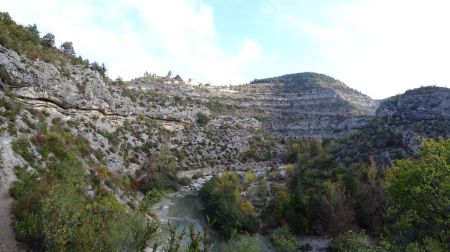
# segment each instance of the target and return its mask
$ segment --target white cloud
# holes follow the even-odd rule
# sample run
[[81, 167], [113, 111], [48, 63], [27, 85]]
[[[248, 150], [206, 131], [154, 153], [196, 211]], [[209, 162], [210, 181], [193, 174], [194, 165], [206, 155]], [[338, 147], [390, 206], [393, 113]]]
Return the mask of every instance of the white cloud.
[[[450, 2], [443, 0], [420, 1], [416, 0], [357, 0], [344, 2], [333, 0], [326, 1], [268, 0], [262, 9], [263, 13], [276, 19], [265, 19], [268, 32], [264, 45], [273, 48], [272, 52], [263, 51], [261, 44], [253, 38], [241, 37], [240, 44], [232, 48], [228, 45], [221, 44], [224, 40], [216, 30], [214, 22], [214, 9], [203, 0], [173, 0], [169, 1], [117, 0], [113, 1], [101, 0], [0, 0], [3, 11], [9, 11], [14, 19], [24, 24], [36, 23], [43, 32], [54, 32], [59, 43], [68, 40], [73, 41], [77, 52], [90, 59], [106, 63], [111, 77], [119, 75], [127, 79], [139, 76], [147, 70], [162, 75], [171, 70], [185, 78], [193, 78], [218, 84], [238, 83], [243, 81], [243, 76], [265, 77], [264, 75], [282, 74], [294, 69], [298, 71], [317, 71], [339, 78], [350, 86], [377, 98], [381, 98], [403, 92], [407, 89], [429, 84], [450, 85], [450, 72], [448, 68], [450, 56], [450, 35], [447, 31], [450, 17], [447, 13], [450, 8]], [[303, 46], [311, 51], [305, 53]], [[287, 41], [288, 46], [278, 41]], [[298, 42], [296, 49], [291, 46]], [[278, 35], [277, 29], [284, 31]]]
[[265, 9], [268, 14], [276, 18], [280, 24], [303, 36], [307, 36], [316, 43], [320, 51], [320, 62], [317, 66], [313, 66], [316, 70], [339, 78], [351, 86], [376, 98], [381, 98], [403, 92], [407, 89], [433, 84], [450, 86], [450, 72], [448, 68], [450, 56], [450, 35], [447, 31], [450, 20], [448, 13], [450, 2], [443, 0], [418, 1], [412, 0], [398, 0], [394, 1], [384, 0], [362, 0], [343, 3], [339, 1], [330, 1], [326, 4], [318, 4], [317, 8], [313, 13], [320, 18], [315, 18], [297, 13], [303, 6], [298, 1], [284, 2], [272, 1]]
[[244, 65], [262, 58], [261, 47], [256, 41], [249, 38], [243, 38], [240, 47], [233, 52], [228, 51], [221, 47], [214, 23], [213, 9], [202, 0], [144, 1], [136, 0], [98, 1], [78, 0], [46, 0], [37, 2], [33, 0], [2, 0], [2, 9], [9, 12], [15, 20], [23, 24], [36, 23], [42, 31], [54, 33], [58, 42], [69, 40], [74, 42], [75, 50], [84, 57], [106, 63], [111, 77], [121, 76], [127, 79], [140, 76], [147, 70], [163, 74], [170, 70], [180, 74], [184, 77], [190, 77], [219, 84], [243, 82], [240, 71]]

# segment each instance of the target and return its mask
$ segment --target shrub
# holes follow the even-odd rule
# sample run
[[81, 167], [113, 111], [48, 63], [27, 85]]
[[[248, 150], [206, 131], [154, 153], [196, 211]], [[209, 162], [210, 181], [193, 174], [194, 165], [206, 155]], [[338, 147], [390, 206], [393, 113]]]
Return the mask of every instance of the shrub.
[[18, 138], [12, 142], [12, 147], [13, 151], [21, 156], [22, 156], [23, 159], [31, 165], [34, 165], [36, 160], [36, 158], [33, 153], [31, 153], [29, 149], [30, 149], [29, 139], [26, 138], [22, 136]]
[[159, 153], [156, 153], [152, 155], [139, 173], [143, 175], [139, 181], [137, 181], [137, 186], [139, 190], [145, 193], [153, 188], [157, 189], [172, 190], [176, 191], [179, 187], [179, 179], [177, 176], [177, 163], [175, 158], [170, 151], [167, 146], [164, 146]]
[[255, 252], [262, 251], [261, 245], [260, 244], [259, 235], [239, 235], [239, 236], [227, 242], [226, 246], [223, 250], [227, 252]]
[[0, 107], [4, 107], [5, 109], [4, 113], [3, 111], [3, 116], [5, 116], [10, 122], [14, 122], [16, 118], [17, 115], [19, 115], [22, 108], [21, 104], [15, 101], [14, 97], [13, 97], [9, 99], [5, 97], [1, 97], [3, 98], [0, 98]]
[[283, 226], [273, 231], [271, 235], [271, 240], [273, 244], [276, 251], [281, 252], [291, 252], [296, 251], [299, 245], [299, 243], [296, 237], [291, 233], [290, 233], [289, 229], [287, 225], [283, 225]]
[[374, 252], [378, 250], [370, 244], [368, 237], [364, 232], [358, 232], [350, 230], [334, 238], [331, 242], [330, 246], [333, 251], [364, 252], [369, 252], [373, 251]]
[[209, 121], [209, 117], [205, 114], [202, 112], [198, 112], [196, 116], [197, 117], [196, 120], [198, 125], [203, 126], [207, 125], [207, 124]]
[[[52, 131], [47, 134], [42, 134], [35, 137], [34, 143], [39, 151], [51, 157], [44, 161], [48, 166], [30, 171], [18, 167], [16, 171], [17, 181], [15, 181], [10, 189], [10, 194], [15, 200], [12, 207], [13, 224], [17, 234], [17, 239], [25, 244], [32, 250], [63, 251], [139, 251], [144, 249], [152, 234], [156, 231], [156, 227], [148, 224], [145, 215], [139, 212], [125, 209], [112, 195], [102, 188], [95, 187], [95, 177], [87, 176], [80, 160], [86, 147], [83, 141], [67, 132]], [[86, 196], [86, 189], [94, 185], [94, 194], [91, 198]]]
[[240, 192], [243, 187], [236, 173], [228, 173], [219, 177], [214, 177], [203, 186], [199, 194], [201, 199], [204, 204], [204, 208], [205, 214], [209, 217], [213, 224], [213, 225], [225, 239], [229, 239], [234, 235], [240, 232], [245, 231], [249, 233], [256, 233], [256, 219], [253, 214], [253, 207], [251, 203], [240, 198]]

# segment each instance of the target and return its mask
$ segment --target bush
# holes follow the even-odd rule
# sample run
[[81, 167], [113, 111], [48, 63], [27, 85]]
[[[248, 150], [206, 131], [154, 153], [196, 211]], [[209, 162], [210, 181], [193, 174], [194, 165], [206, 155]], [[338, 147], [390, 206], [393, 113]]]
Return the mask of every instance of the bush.
[[203, 126], [205, 126], [209, 121], [209, 117], [205, 114], [202, 112], [198, 112], [196, 116], [197, 116], [197, 119], [196, 120], [198, 125]]
[[4, 113], [3, 111], [3, 116], [5, 116], [10, 122], [14, 122], [16, 118], [17, 115], [19, 115], [22, 107], [20, 103], [16, 102], [17, 101], [13, 98], [15, 97], [9, 98], [3, 97], [1, 98], [0, 99], [0, 107], [4, 107], [5, 109]]
[[68, 45], [64, 47], [64, 51], [68, 53], [63, 53], [56, 48], [53, 47], [54, 43], [54, 36], [51, 34], [46, 34], [41, 40], [38, 29], [36, 25], [27, 26], [27, 27], [16, 23], [7, 12], [0, 12], [0, 44], [7, 48], [11, 49], [17, 52], [17, 53], [26, 55], [30, 59], [34, 60], [38, 59], [47, 62], [55, 62], [58, 60], [72, 63], [73, 64], [87, 64], [81, 57], [75, 57], [72, 44], [72, 50]]
[[[10, 189], [10, 194], [15, 200], [12, 207], [13, 224], [19, 241], [24, 243], [32, 250], [63, 251], [139, 251], [146, 247], [147, 242], [156, 230], [155, 226], [149, 225], [144, 214], [136, 211], [128, 210], [122, 205], [109, 193], [95, 183], [95, 177], [87, 175], [80, 161], [86, 147], [85, 142], [67, 132], [52, 131], [47, 134], [36, 136], [34, 140], [37, 149], [47, 157], [51, 157], [44, 161], [48, 166], [30, 171], [17, 167], [16, 172], [17, 179]], [[92, 197], [86, 196], [87, 188], [94, 188]]]
[[164, 146], [159, 153], [156, 153], [151, 156], [144, 167], [139, 173], [138, 175], [142, 174], [141, 178], [137, 183], [137, 188], [141, 191], [145, 193], [150, 190], [154, 189], [171, 190], [176, 191], [180, 186], [179, 182], [179, 178], [177, 176], [177, 163], [175, 158], [170, 151], [167, 146]]
[[253, 205], [248, 201], [244, 200], [240, 197], [240, 193], [243, 188], [243, 184], [239, 180], [237, 174], [233, 173], [228, 173], [219, 177], [213, 177], [210, 181], [206, 182], [200, 191], [199, 195], [204, 205], [205, 214], [208, 216], [212, 223], [214, 228], [218, 230], [221, 236], [226, 239], [228, 239], [241, 232], [256, 233], [256, 218], [253, 214]]
[[22, 156], [23, 159], [31, 165], [34, 165], [36, 160], [36, 158], [33, 153], [31, 153], [29, 149], [30, 149], [29, 139], [28, 139], [24, 137], [19, 137], [21, 138], [18, 138], [12, 142], [12, 147], [13, 151], [21, 156]]
[[298, 239], [292, 233], [291, 234], [287, 225], [283, 225], [283, 226], [273, 231], [271, 235], [271, 240], [273, 244], [276, 251], [279, 252], [291, 252], [296, 251], [299, 245]]
[[371, 246], [367, 235], [364, 232], [348, 231], [334, 238], [331, 242], [330, 246], [333, 251], [366, 252], [377, 251], [376, 247]]
[[230, 252], [257, 252], [262, 250], [260, 243], [259, 236], [260, 235], [241, 235], [227, 242], [226, 246], [223, 250], [223, 251]]
[[149, 190], [145, 195], [144, 199], [142, 201], [140, 206], [141, 210], [145, 211], [146, 210], [152, 206], [160, 201], [170, 193], [170, 192], [166, 190], [164, 190], [154, 189], [156, 188]]

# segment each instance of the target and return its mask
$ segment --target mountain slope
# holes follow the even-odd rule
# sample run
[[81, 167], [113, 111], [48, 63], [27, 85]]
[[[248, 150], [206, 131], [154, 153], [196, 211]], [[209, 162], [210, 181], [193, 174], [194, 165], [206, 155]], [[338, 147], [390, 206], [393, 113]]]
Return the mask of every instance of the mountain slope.
[[268, 120], [266, 124], [270, 131], [282, 136], [293, 137], [336, 137], [346, 135], [356, 129], [361, 128], [375, 113], [377, 106], [375, 102], [369, 97], [349, 88], [345, 84], [326, 75], [313, 73], [298, 73], [271, 78], [255, 80], [246, 88], [246, 92], [253, 93], [256, 95], [258, 100], [263, 100], [267, 103], [261, 106], [265, 108], [268, 115]]
[[450, 138], [450, 89], [448, 88], [429, 86], [406, 91], [404, 94], [398, 95], [387, 99], [382, 103], [377, 111], [375, 118], [368, 124], [355, 134], [342, 140], [343, 146], [339, 155], [338, 159], [352, 162], [367, 161], [369, 156], [374, 156], [379, 165], [389, 165], [397, 159], [411, 157], [417, 150], [419, 146], [418, 138], [420, 137], [437, 139], [439, 137]]

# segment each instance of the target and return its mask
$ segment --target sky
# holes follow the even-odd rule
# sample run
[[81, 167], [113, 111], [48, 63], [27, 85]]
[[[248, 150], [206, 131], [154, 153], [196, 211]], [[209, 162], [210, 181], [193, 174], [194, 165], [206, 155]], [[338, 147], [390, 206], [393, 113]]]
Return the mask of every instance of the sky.
[[119, 76], [126, 80], [142, 76], [146, 71], [164, 76], [169, 70], [185, 79], [191, 78], [206, 83], [221, 85], [246, 83], [256, 78], [262, 78], [300, 72], [316, 72], [326, 74], [342, 81], [351, 87], [376, 99], [386, 98], [420, 86], [433, 85], [450, 87], [450, 14], [450, 1], [444, 0], [279, 0], [60, 0], [0, 0], [0, 11], [7, 11], [18, 22], [25, 25], [37, 24], [42, 36], [49, 31], [55, 35], [57, 44], [67, 41], [73, 41], [76, 53], [91, 61], [104, 62], [108, 69], [108, 75], [113, 79]]

